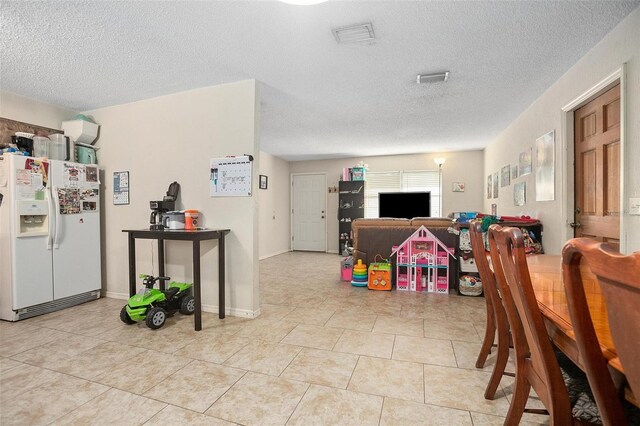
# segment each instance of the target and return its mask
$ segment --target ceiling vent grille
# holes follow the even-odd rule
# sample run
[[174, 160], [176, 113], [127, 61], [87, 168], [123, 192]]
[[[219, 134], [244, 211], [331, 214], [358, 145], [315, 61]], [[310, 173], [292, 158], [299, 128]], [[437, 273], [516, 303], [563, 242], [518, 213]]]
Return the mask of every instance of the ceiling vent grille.
[[417, 74], [417, 83], [420, 84], [426, 83], [447, 82], [449, 75], [449, 71], [431, 74]]
[[339, 44], [360, 43], [369, 42], [375, 39], [373, 28], [371, 23], [365, 23], [346, 27], [334, 28], [332, 31], [336, 40]]

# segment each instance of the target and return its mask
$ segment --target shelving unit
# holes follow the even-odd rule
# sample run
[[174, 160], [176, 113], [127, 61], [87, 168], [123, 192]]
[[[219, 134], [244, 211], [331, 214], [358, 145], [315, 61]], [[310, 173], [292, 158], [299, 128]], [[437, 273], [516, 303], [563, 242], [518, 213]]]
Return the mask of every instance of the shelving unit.
[[339, 249], [342, 254], [345, 247], [353, 247], [353, 235], [351, 225], [353, 220], [364, 217], [364, 191], [365, 181], [339, 181], [339, 188], [338, 214], [339, 228]]
[[[473, 253], [471, 249], [470, 238], [468, 235], [469, 229], [469, 223], [459, 223], [455, 225], [460, 230], [460, 245], [458, 248], [458, 254], [460, 267], [459, 276], [471, 275], [479, 278], [478, 271]], [[499, 224], [504, 227], [511, 226], [526, 230], [532, 233], [537, 241], [542, 244], [543, 224], [538, 221], [530, 223], [514, 222], [505, 221]], [[486, 239], [486, 234], [482, 237]]]

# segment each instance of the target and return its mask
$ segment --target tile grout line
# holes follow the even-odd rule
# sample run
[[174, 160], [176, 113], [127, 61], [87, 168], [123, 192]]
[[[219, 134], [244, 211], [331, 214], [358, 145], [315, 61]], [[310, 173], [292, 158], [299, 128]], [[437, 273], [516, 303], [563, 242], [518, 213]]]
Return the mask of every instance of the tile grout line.
[[297, 403], [296, 405], [289, 416], [288, 417], [286, 423], [285, 421], [285, 426], [291, 419], [291, 418], [304, 398], [308, 392], [311, 386], [311, 384], [309, 383], [307, 383], [307, 387], [304, 393]]
[[380, 410], [378, 425], [380, 425], [381, 424], [382, 416], [383, 415], [385, 402], [387, 401], [387, 397], [383, 397], [385, 396], [381, 397], [383, 398], [382, 404]]
[[[249, 371], [245, 370], [243, 374], [226, 390], [207, 407], [202, 414], [207, 415], [205, 413], [218, 401], [222, 399], [236, 384], [246, 376]], [[232, 422], [234, 421], [230, 420], [222, 419], [228, 421]], [[210, 416], [211, 417], [219, 418], [220, 417]]]
[[[276, 377], [283, 378], [281, 377], [284, 372], [298, 357], [304, 348], [305, 347], [299, 346], [298, 347], [299, 349], [297, 353], [296, 354], [282, 370]], [[291, 345], [289, 346], [294, 346], [292, 345]]]
[[345, 389], [347, 391], [352, 380], [359, 363], [362, 356], [360, 355], [358, 355], [358, 360], [357, 358], [356, 364], [353, 369], [350, 376], [349, 380]]
[[456, 368], [461, 368], [458, 362], [456, 353], [455, 348], [454, 344], [453, 346], [453, 342], [451, 339], [450, 343], [452, 351], [454, 356], [454, 360], [456, 363]]

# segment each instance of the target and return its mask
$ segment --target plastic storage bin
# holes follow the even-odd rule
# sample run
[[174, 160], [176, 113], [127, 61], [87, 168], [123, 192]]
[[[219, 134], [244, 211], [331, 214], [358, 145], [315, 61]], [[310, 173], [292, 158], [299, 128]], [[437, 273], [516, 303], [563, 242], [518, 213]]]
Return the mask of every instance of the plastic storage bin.
[[45, 137], [39, 136], [35, 136], [33, 139], [33, 156], [37, 158], [41, 157], [45, 157], [49, 158], [50, 154], [49, 148], [51, 143], [50, 139]]
[[91, 144], [95, 141], [98, 133], [98, 124], [83, 120], [71, 120], [62, 122], [62, 126], [65, 136], [69, 136], [76, 142]]
[[341, 261], [341, 280], [344, 281], [351, 281], [352, 279], [353, 258], [354, 257], [350, 256], [345, 258]]

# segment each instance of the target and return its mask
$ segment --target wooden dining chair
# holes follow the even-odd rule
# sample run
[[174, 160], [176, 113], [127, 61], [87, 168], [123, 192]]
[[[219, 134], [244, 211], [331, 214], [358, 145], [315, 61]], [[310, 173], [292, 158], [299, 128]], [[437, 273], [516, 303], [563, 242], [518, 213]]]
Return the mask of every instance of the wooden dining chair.
[[[495, 276], [489, 265], [483, 239], [482, 226], [481, 222], [472, 222], [469, 227], [469, 233], [474, 257], [484, 292], [487, 310], [487, 321], [485, 334], [481, 349], [475, 364], [476, 368], [482, 368], [493, 346], [497, 347], [494, 367], [484, 395], [486, 399], [492, 400], [495, 396], [498, 386], [503, 375], [514, 377], [513, 373], [505, 372], [505, 368], [509, 358], [510, 338], [509, 326], [500, 295], [496, 286]], [[497, 335], [497, 345], [493, 345]]]
[[576, 238], [567, 242], [562, 251], [563, 277], [571, 320], [580, 356], [583, 362], [589, 382], [602, 418], [605, 425], [623, 425], [627, 422], [619, 396], [607, 367], [607, 359], [601, 350], [587, 302], [580, 262], [586, 259], [587, 266], [598, 280], [606, 305], [611, 333], [627, 379], [634, 395], [640, 395], [640, 314], [637, 310], [640, 306], [640, 252], [626, 256], [619, 253], [613, 246], [585, 238]]
[[515, 425], [519, 423], [524, 412], [540, 412], [536, 410], [526, 410], [526, 404], [532, 387], [546, 408], [552, 425], [569, 425], [573, 423], [571, 406], [566, 386], [538, 306], [530, 279], [524, 248], [523, 234], [516, 228], [503, 228], [498, 225], [492, 225], [489, 229], [490, 252], [494, 271], [510, 327], [516, 361], [515, 385], [511, 403], [504, 424]]

